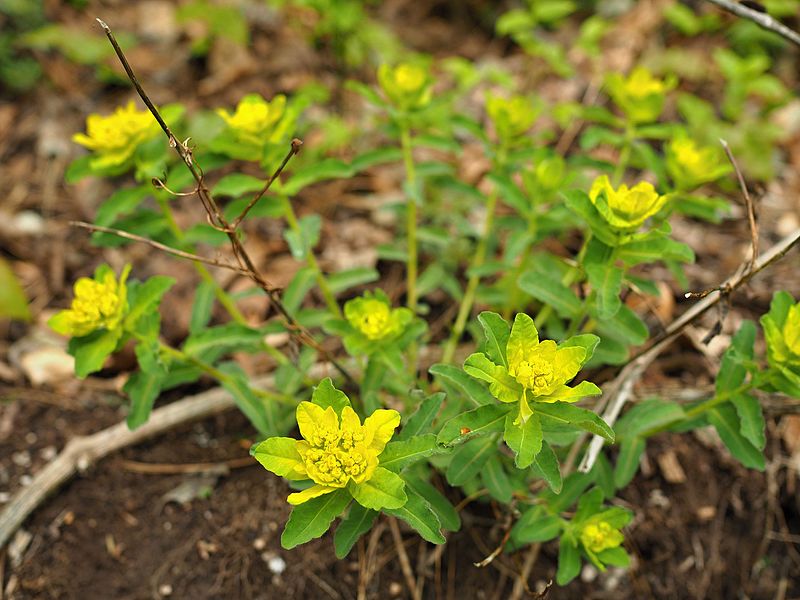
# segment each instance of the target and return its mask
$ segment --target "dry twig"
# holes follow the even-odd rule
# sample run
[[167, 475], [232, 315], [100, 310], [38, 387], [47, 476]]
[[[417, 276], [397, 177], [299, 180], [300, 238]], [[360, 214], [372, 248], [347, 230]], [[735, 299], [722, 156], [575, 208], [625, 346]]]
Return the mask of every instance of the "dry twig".
[[771, 31], [800, 46], [800, 34], [794, 31], [767, 14], [750, 8], [742, 3], [729, 0], [708, 0], [708, 1], [729, 12], [735, 15], [753, 22], [765, 29]]

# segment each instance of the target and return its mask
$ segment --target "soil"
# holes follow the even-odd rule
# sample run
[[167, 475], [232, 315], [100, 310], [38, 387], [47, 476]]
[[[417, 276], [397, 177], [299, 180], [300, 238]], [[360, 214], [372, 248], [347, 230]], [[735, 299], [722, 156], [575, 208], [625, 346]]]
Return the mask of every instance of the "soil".
[[[246, 458], [255, 432], [240, 413], [229, 411], [111, 455], [69, 482], [35, 512], [0, 558], [0, 599], [327, 598], [411, 598], [390, 525], [383, 520], [341, 561], [335, 560], [330, 535], [288, 552], [280, 547], [280, 533], [289, 511], [286, 485]], [[0, 324], [0, 502], [6, 502], [74, 436], [96, 432], [123, 419], [125, 399], [118, 393], [132, 359], [123, 357], [86, 382], [51, 377], [36, 385], [13, 356], [43, 333], [46, 317], [69, 297], [70, 282], [102, 261], [138, 263], [139, 273], [172, 273], [182, 281], [169, 301], [164, 338], [178, 342], [186, 332], [183, 303], [194, 284], [192, 268], [139, 246], [103, 250], [90, 246], [84, 233], [64, 225], [68, 219], [90, 219], [98, 202], [107, 196], [110, 184], [86, 181], [74, 186], [62, 185], [64, 168], [75, 154], [68, 135], [81, 129], [85, 115], [128, 100], [128, 89], [97, 83], [90, 68], [77, 66], [54, 54], [40, 55], [49, 81], [21, 99], [0, 96], [0, 189], [6, 190], [1, 213], [8, 217], [28, 211], [38, 218], [31, 232], [0, 225], [3, 252], [27, 288], [37, 324]], [[642, 470], [618, 499], [637, 514], [626, 534], [626, 546], [635, 560], [629, 571], [584, 569], [580, 578], [565, 588], [547, 587], [555, 572], [558, 549], [554, 543], [542, 544], [528, 579], [529, 596], [562, 599], [748, 599], [800, 598], [800, 498], [797, 473], [800, 426], [795, 405], [772, 403], [768, 412], [768, 466], [764, 474], [742, 468], [710, 433], [663, 434], [650, 441]], [[163, 30], [130, 54], [141, 78], [161, 103], [179, 100], [193, 107], [235, 103], [244, 92], [291, 90], [314, 77], [339, 91], [343, 78], [322, 52], [314, 52], [292, 27], [254, 9], [255, 33], [250, 49], [232, 59], [217, 47], [206, 62], [188, 58], [188, 39], [179, 31]], [[442, 547], [431, 546], [401, 526], [402, 541], [424, 598], [497, 599], [510, 598], [532, 550], [497, 556], [487, 567], [475, 567], [501, 544], [513, 516], [496, 503], [454, 496], [465, 526]], [[472, 59], [505, 61], [518, 71], [526, 65], [517, 50], [491, 36], [490, 3], [392, 0], [375, 12], [411, 47], [443, 57], [453, 52], [452, 39], [459, 39], [459, 54]], [[349, 184], [333, 183], [315, 187], [300, 198], [302, 210], [322, 213], [327, 223], [322, 254], [331, 263], [342, 253], [356, 254], [355, 235], [381, 235]], [[696, 290], [719, 283], [720, 275], [734, 271], [750, 239], [741, 218], [716, 228], [686, 219], [675, 223], [676, 236], [694, 246], [700, 260], [686, 272]], [[699, 350], [699, 340], [716, 318], [710, 314], [695, 333], [690, 331], [648, 371], [637, 389], [639, 397], [704, 390], [712, 381], [714, 353]], [[785, 142], [786, 172], [765, 193], [760, 215], [764, 245], [777, 239], [800, 208], [800, 138]], [[141, 31], [154, 11], [168, 11], [170, 2], [123, 3], [97, 0], [83, 12], [57, 2], [47, 2], [49, 19], [91, 30], [88, 15], [112, 14], [116, 30]], [[800, 290], [796, 254], [766, 273], [736, 295], [722, 338], [743, 318], [755, 318], [767, 308], [772, 289]], [[295, 266], [282, 242], [259, 241], [274, 280], [287, 280]], [[389, 295], [402, 293], [400, 275], [389, 265], [379, 264]], [[385, 191], [393, 174], [379, 173], [351, 185]], [[628, 62], [644, 51], [644, 28], [627, 47]], [[200, 475], [180, 472], [181, 465], [215, 463], [216, 467]], [[207, 387], [203, 382], [168, 394], [161, 404]], [[549, 85], [542, 91], [554, 97], [574, 97], [578, 91]], [[641, 27], [658, 27], [642, 7]], [[249, 316], [261, 314], [264, 306], [245, 304]], [[191, 219], [190, 206], [179, 205], [179, 218]], [[612, 60], [625, 64], [618, 47]], [[140, 472], [155, 464], [159, 473]], [[333, 209], [330, 197], [343, 198]]]

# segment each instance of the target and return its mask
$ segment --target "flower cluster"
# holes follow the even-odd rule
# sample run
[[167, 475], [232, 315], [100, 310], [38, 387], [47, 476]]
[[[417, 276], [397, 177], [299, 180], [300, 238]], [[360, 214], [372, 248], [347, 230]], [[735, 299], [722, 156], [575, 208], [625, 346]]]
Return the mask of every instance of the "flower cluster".
[[49, 320], [49, 326], [60, 334], [72, 337], [82, 337], [100, 329], [112, 331], [120, 328], [128, 309], [126, 280], [131, 266], [126, 266], [118, 281], [108, 265], [102, 265], [96, 272], [93, 279], [81, 278], [74, 284], [74, 298], [69, 309], [60, 311]]
[[389, 340], [397, 337], [411, 320], [413, 315], [409, 309], [403, 308], [392, 309], [389, 299], [382, 290], [377, 290], [373, 293], [367, 292], [362, 297], [353, 299], [344, 304], [344, 312], [346, 319], [354, 329], [370, 341]]
[[86, 122], [86, 133], [77, 133], [71, 138], [77, 143], [91, 150], [94, 154], [90, 161], [90, 166], [97, 170], [121, 170], [128, 166], [139, 145], [155, 136], [158, 132], [158, 125], [149, 112], [136, 110], [134, 102], [130, 101], [125, 107], [119, 107], [109, 116], [94, 114], [88, 116]]
[[675, 81], [657, 79], [646, 69], [642, 67], [637, 67], [629, 74], [627, 78], [618, 73], [611, 74], [607, 79], [606, 83], [607, 89], [614, 102], [624, 113], [629, 120], [634, 123], [650, 123], [658, 119], [663, 109], [667, 92], [674, 87]]
[[378, 68], [377, 76], [380, 86], [388, 99], [398, 108], [402, 110], [414, 110], [422, 108], [430, 103], [432, 96], [432, 87], [430, 78], [427, 70], [420, 66], [412, 64], [401, 64], [395, 67], [384, 64]]
[[679, 188], [686, 190], [695, 188], [705, 183], [711, 182], [728, 173], [731, 168], [727, 163], [723, 162], [720, 150], [711, 146], [700, 146], [693, 140], [684, 135], [675, 137], [666, 145], [666, 166], [673, 180]]
[[269, 102], [257, 94], [249, 94], [242, 98], [238, 104], [233, 114], [224, 109], [217, 109], [216, 113], [223, 119], [229, 128], [245, 143], [255, 145], [261, 145], [276, 134], [274, 130], [276, 125], [284, 115], [286, 107], [286, 97], [282, 95], [277, 95]]
[[800, 303], [796, 303], [791, 295], [786, 292], [779, 292], [774, 295], [771, 303], [769, 312], [762, 317], [761, 321], [767, 344], [767, 356], [769, 364], [778, 372], [779, 376], [773, 382], [783, 392], [796, 397], [800, 397]]
[[652, 184], [648, 182], [641, 182], [631, 188], [624, 184], [615, 190], [606, 175], [602, 175], [595, 180], [588, 195], [591, 201], [608, 224], [620, 231], [632, 231], [637, 229], [649, 218], [657, 213], [668, 200], [668, 196], [658, 194]]
[[[254, 446], [251, 452], [267, 470], [291, 480], [310, 480], [314, 484], [300, 492], [290, 494], [287, 499], [290, 504], [296, 505], [346, 487], [357, 501], [368, 508], [398, 508], [405, 503], [406, 497], [402, 491], [403, 483], [397, 475], [379, 466], [380, 456], [400, 422], [400, 414], [395, 410], [378, 409], [365, 419], [363, 424], [345, 396], [333, 387], [330, 379], [326, 379], [316, 388], [312, 402], [301, 402], [296, 409], [296, 418], [302, 439], [272, 437]], [[324, 401], [332, 397], [344, 400], [337, 409]], [[374, 489], [388, 490], [384, 495], [376, 496]]]
[[514, 424], [520, 425], [526, 422], [534, 412], [528, 402], [545, 402], [550, 403], [558, 401], [574, 402], [585, 396], [598, 395], [600, 391], [595, 384], [585, 381], [573, 388], [565, 384], [573, 379], [587, 360], [587, 353], [585, 347], [569, 344], [570, 340], [560, 345], [551, 340], [540, 341], [533, 321], [527, 314], [521, 313], [516, 315], [505, 349], [507, 365], [493, 363], [483, 354], [474, 354], [465, 361], [464, 370], [472, 376], [489, 382], [491, 393], [500, 401], [506, 403], [519, 402], [519, 412]]
[[528, 131], [536, 119], [537, 112], [528, 98], [521, 96], [514, 96], [508, 99], [497, 96], [491, 95], [486, 100], [486, 111], [494, 126], [501, 141], [510, 141]]

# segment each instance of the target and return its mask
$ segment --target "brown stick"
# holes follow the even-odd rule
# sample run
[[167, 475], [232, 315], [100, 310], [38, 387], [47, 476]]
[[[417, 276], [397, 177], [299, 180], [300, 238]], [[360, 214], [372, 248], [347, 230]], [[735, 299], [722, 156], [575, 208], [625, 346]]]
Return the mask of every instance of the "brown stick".
[[707, 0], [710, 2], [727, 11], [740, 17], [751, 21], [763, 28], [779, 35], [799, 46], [800, 46], [800, 34], [787, 27], [769, 15], [752, 9], [741, 3], [728, 0]]

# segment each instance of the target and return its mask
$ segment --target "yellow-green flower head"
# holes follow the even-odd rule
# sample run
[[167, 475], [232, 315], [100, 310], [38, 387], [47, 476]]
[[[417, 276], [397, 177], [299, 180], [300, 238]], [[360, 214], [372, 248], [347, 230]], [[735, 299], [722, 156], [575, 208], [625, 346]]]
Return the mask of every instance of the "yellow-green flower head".
[[790, 352], [800, 359], [800, 303], [794, 305], [789, 308], [786, 320], [783, 327], [783, 338], [786, 345]]
[[127, 287], [125, 283], [131, 267], [126, 265], [118, 281], [110, 268], [106, 267], [98, 269], [94, 279], [80, 278], [74, 285], [74, 298], [69, 309], [63, 310], [52, 317], [48, 323], [53, 330], [63, 335], [74, 337], [82, 337], [100, 329], [114, 330], [120, 327], [127, 310]]
[[648, 70], [642, 67], [637, 67], [629, 74], [627, 78], [618, 73], [611, 74], [607, 79], [607, 89], [614, 102], [633, 123], [647, 123], [656, 121], [662, 112], [667, 92], [671, 90], [675, 84], [674, 80], [663, 80], [655, 78]]
[[292, 480], [311, 480], [314, 485], [300, 492], [290, 494], [287, 499], [290, 504], [296, 505], [346, 487], [360, 503], [367, 495], [367, 505], [370, 488], [399, 486], [399, 491], [393, 495], [395, 499], [380, 498], [382, 506], [392, 508], [402, 506], [406, 499], [400, 478], [379, 466], [379, 456], [392, 437], [401, 417], [397, 411], [381, 409], [375, 411], [362, 423], [342, 392], [335, 389], [329, 379], [318, 386], [315, 396], [323, 389], [322, 396], [330, 393], [340, 396], [346, 403], [338, 413], [331, 404], [324, 408], [314, 402], [301, 402], [296, 409], [296, 417], [302, 439], [272, 437], [255, 446], [251, 452], [264, 467], [276, 474]]
[[345, 303], [344, 310], [346, 319], [355, 330], [371, 341], [386, 340], [393, 339], [400, 335], [411, 320], [413, 315], [409, 309], [405, 308], [392, 309], [388, 298], [380, 289], [373, 294], [367, 291], [363, 297], [352, 299]]
[[539, 341], [538, 332], [531, 317], [521, 312], [516, 315], [506, 346], [504, 364], [497, 364], [482, 353], [475, 353], [465, 360], [464, 369], [468, 374], [489, 383], [489, 391], [500, 401], [506, 403], [519, 403], [519, 412], [514, 424], [519, 425], [528, 421], [534, 411], [528, 402], [574, 402], [584, 397], [600, 394], [600, 389], [593, 383], [584, 381], [574, 387], [566, 385], [578, 372], [587, 358], [586, 347], [571, 344], [569, 339], [560, 346], [551, 340]]
[[378, 83], [388, 99], [397, 107], [403, 110], [419, 109], [430, 103], [432, 96], [432, 85], [428, 71], [419, 65], [404, 63], [394, 67], [384, 64], [380, 66], [377, 73]]
[[613, 228], [623, 231], [629, 231], [637, 229], [650, 217], [656, 214], [668, 200], [668, 196], [658, 194], [652, 184], [648, 182], [641, 182], [629, 189], [624, 183], [615, 191], [607, 176], [603, 174], [594, 181], [589, 194], [590, 199], [602, 216]]
[[252, 145], [262, 145], [266, 142], [275, 140], [285, 135], [284, 127], [278, 127], [279, 123], [286, 113], [286, 106], [287, 98], [283, 95], [278, 95], [268, 102], [261, 96], [257, 94], [249, 94], [242, 98], [238, 104], [233, 114], [224, 109], [217, 109], [216, 113], [223, 118], [230, 130], [236, 134], [242, 141]]
[[726, 174], [730, 171], [730, 166], [723, 162], [720, 150], [710, 146], [699, 146], [694, 140], [684, 135], [673, 138], [666, 146], [666, 165], [671, 177], [680, 188], [687, 189], [692, 189], [700, 185], [713, 181]]
[[536, 119], [537, 111], [529, 99], [523, 96], [514, 96], [507, 99], [499, 96], [489, 95], [486, 102], [486, 111], [493, 123], [498, 135], [501, 140], [508, 141], [522, 135], [528, 131]]
[[608, 522], [601, 520], [594, 520], [590, 519], [582, 527], [580, 531], [579, 536], [581, 543], [586, 550], [594, 554], [598, 554], [608, 549], [615, 548], [621, 545], [624, 540], [623, 534], [617, 529], [611, 526]]
[[130, 160], [138, 146], [158, 133], [158, 125], [149, 112], [136, 110], [134, 102], [130, 101], [125, 107], [119, 107], [110, 115], [105, 116], [97, 114], [88, 115], [86, 122], [86, 134], [80, 132], [72, 136], [73, 141], [91, 150], [95, 155], [89, 163], [93, 168], [104, 169], [119, 167]]

